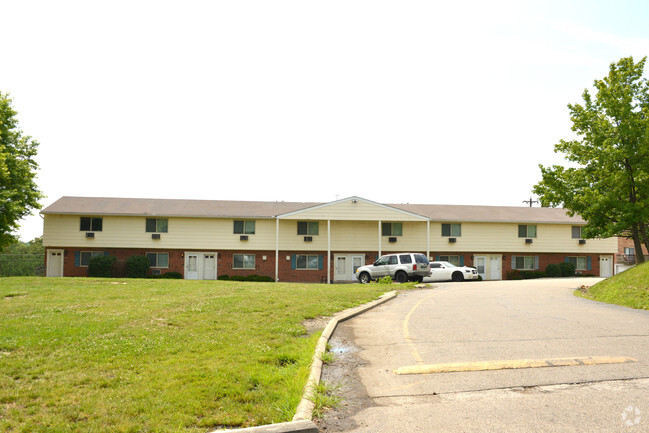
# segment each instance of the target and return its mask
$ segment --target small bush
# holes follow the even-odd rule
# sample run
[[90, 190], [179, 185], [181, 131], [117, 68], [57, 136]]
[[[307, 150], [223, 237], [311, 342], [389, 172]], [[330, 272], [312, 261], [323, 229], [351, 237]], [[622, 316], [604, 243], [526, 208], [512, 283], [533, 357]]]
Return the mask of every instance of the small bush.
[[99, 277], [108, 278], [113, 276], [112, 271], [113, 266], [116, 260], [115, 256], [96, 255], [91, 258], [88, 267], [88, 277]]
[[377, 284], [392, 284], [393, 282], [392, 278], [388, 275], [386, 276], [381, 278], [377, 280], [376, 281]]
[[132, 256], [127, 258], [126, 263], [126, 273], [129, 278], [146, 278], [149, 270], [149, 261], [147, 257], [143, 255], [138, 255], [136, 256]]
[[507, 276], [509, 280], [515, 280], [534, 279], [547, 277], [546, 276], [545, 272], [541, 271], [533, 271], [517, 270], [513, 270], [515, 271], [508, 272]]
[[557, 278], [562, 276], [562, 271], [560, 265], [556, 264], [549, 264], [546, 268], [545, 272], [547, 276], [553, 278]]
[[575, 265], [572, 263], [564, 262], [559, 265], [561, 270], [561, 275], [564, 277], [574, 277], [575, 275]]
[[148, 276], [148, 278], [159, 279], [182, 279], [183, 277], [182, 273], [176, 272], [166, 272], [166, 273], [159, 275], [152, 275]]

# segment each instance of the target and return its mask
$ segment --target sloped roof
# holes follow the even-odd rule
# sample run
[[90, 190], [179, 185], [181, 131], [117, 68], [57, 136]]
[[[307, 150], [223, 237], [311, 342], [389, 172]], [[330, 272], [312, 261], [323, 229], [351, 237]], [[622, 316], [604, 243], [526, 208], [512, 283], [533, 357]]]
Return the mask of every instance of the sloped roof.
[[463, 221], [486, 222], [517, 222], [559, 224], [585, 224], [584, 220], [576, 215], [572, 217], [568, 215], [565, 209], [559, 208], [496, 206], [452, 205], [406, 204], [393, 204], [392, 206], [425, 216], [435, 221], [459, 222]]
[[40, 212], [44, 214], [112, 215], [137, 216], [152, 216], [213, 218], [224, 217], [259, 218], [272, 218], [276, 215], [294, 211], [319, 204], [317, 203], [273, 202], [247, 201], [197, 200], [173, 199], [104, 198], [98, 197], [74, 197], [64, 196]]
[[[114, 198], [90, 197], [74, 197], [64, 196], [41, 211], [41, 214], [152, 216], [210, 218], [269, 218], [326, 204], [327, 203], [296, 202], [233, 201], [211, 200]], [[465, 222], [510, 222], [560, 224], [585, 224], [580, 216], [569, 217], [564, 209], [557, 208], [455, 205], [413, 204], [385, 204], [394, 208], [429, 218], [434, 221]]]

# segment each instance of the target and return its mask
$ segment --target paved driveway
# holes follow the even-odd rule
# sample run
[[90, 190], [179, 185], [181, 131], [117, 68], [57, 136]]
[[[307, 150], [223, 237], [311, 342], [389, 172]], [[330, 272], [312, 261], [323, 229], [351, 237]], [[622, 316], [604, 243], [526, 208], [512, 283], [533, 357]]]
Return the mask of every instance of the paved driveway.
[[[339, 361], [324, 371], [324, 381], [342, 382], [341, 392], [351, 397], [321, 424], [322, 431], [379, 432], [517, 432], [522, 431], [649, 432], [649, 313], [585, 300], [574, 296], [573, 290], [583, 284], [595, 284], [597, 278], [488, 282], [440, 283], [429, 289], [401, 293], [398, 298], [339, 326], [331, 342]], [[578, 359], [569, 366], [399, 375], [394, 372], [402, 367], [415, 366], [415, 370], [438, 364], [488, 362], [518, 360], [518, 367], [528, 367], [522, 360], [551, 360]], [[588, 359], [597, 361], [594, 365], [586, 365]]]

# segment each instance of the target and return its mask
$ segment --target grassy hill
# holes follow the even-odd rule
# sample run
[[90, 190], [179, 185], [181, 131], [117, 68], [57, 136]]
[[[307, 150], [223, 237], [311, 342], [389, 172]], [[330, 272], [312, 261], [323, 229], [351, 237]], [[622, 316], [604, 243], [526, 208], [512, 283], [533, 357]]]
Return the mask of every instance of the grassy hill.
[[328, 315], [374, 299], [391, 287], [377, 284], [334, 285], [211, 281], [15, 277], [0, 279], [0, 431], [61, 432], [205, 432], [221, 427], [240, 427], [290, 420], [301, 397], [319, 333], [308, 335], [302, 323], [305, 319]]
[[625, 306], [637, 309], [649, 310], [649, 262], [630, 269], [598, 283], [591, 287], [586, 292], [578, 291], [580, 295], [586, 298], [598, 301]]

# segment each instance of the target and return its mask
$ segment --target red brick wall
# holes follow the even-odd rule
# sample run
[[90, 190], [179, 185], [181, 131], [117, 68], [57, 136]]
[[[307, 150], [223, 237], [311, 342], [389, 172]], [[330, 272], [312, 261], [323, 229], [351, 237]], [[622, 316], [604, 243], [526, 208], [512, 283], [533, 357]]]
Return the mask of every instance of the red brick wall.
[[[232, 276], [239, 275], [243, 276], [255, 274], [275, 278], [275, 250], [264, 251], [226, 250], [201, 250], [205, 252], [217, 252], [217, 276], [226, 275]], [[285, 282], [311, 282], [315, 283], [326, 282], [327, 272], [327, 251], [279, 251], [279, 280]], [[115, 269], [117, 276], [126, 276], [125, 262], [127, 258], [133, 255], [143, 255], [149, 252], [169, 252], [169, 268], [162, 268], [160, 272], [180, 272], [184, 277], [184, 250], [146, 249], [81, 248], [63, 248], [50, 247], [46, 249], [64, 249], [64, 276], [87, 276], [87, 267], [81, 267], [75, 266], [75, 252], [80, 251], [107, 251], [118, 258]], [[565, 256], [589, 256], [582, 253], [557, 253], [535, 254], [527, 252], [503, 253], [502, 270], [503, 279], [507, 279], [507, 273], [512, 271], [511, 262], [511, 255], [529, 256], [534, 255], [539, 256], [539, 270], [544, 271], [548, 264], [558, 264], [565, 261]], [[323, 270], [305, 270], [291, 269], [291, 262], [290, 257], [296, 254], [323, 255]], [[233, 269], [233, 256], [235, 254], [255, 254], [255, 270]], [[464, 257], [464, 265], [469, 266], [474, 266], [474, 255], [486, 255], [494, 253], [463, 253], [431, 252], [430, 256], [434, 257], [438, 255], [459, 255]], [[599, 254], [590, 254], [592, 269], [583, 273], [599, 275]], [[376, 259], [379, 253], [375, 252], [347, 252], [343, 254], [365, 254], [365, 264], [372, 264]], [[333, 280], [334, 253], [332, 252], [329, 263], [331, 279]], [[267, 260], [262, 260], [265, 255]]]
[[[633, 240], [629, 238], [626, 238], [618, 237], [618, 254], [624, 254], [624, 248], [635, 248]], [[648, 255], [647, 250], [647, 249], [643, 244], [643, 252], [645, 256]], [[637, 250], [635, 254], [638, 254]]]

